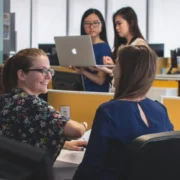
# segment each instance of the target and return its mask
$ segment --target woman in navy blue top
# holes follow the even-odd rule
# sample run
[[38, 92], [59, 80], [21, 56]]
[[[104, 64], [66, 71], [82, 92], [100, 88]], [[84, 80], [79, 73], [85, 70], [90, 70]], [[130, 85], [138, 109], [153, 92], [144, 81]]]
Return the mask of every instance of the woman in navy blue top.
[[156, 70], [156, 56], [154, 52], [145, 46], [126, 46], [119, 51], [118, 58], [113, 71], [115, 80], [114, 84], [115, 88], [115, 92], [114, 99], [99, 106], [96, 112], [88, 145], [82, 162], [79, 166], [74, 176], [74, 180], [117, 180], [120, 178], [123, 164], [126, 147], [133, 140], [139, 136], [147, 134], [169, 131], [173, 131], [173, 126], [169, 120], [166, 108], [158, 102], [146, 98], [146, 94], [154, 81]]
[[[103, 65], [103, 57], [106, 56], [112, 56], [110, 48], [107, 41], [106, 28], [104, 19], [101, 13], [96, 9], [89, 9], [83, 14], [81, 22], [81, 35], [90, 35], [92, 40], [95, 57], [96, 63], [98, 65]], [[82, 74], [83, 74], [84, 79], [85, 89], [86, 91], [103, 92], [109, 92], [109, 83], [108, 76], [105, 72], [99, 71], [96, 69], [91, 67], [86, 69], [80, 68], [82, 69], [75, 68], [73, 69]]]

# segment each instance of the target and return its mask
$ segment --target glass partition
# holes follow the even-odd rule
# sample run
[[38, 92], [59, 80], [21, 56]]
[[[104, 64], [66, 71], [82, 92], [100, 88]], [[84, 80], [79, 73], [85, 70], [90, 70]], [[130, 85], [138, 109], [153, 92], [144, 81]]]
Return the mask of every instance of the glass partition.
[[150, 0], [149, 3], [149, 42], [152, 43], [164, 43], [165, 45], [165, 56], [168, 57], [170, 56], [170, 49], [180, 48], [180, 38], [179, 34], [180, 30], [180, 25], [179, 21], [180, 13], [179, 9], [180, 7], [180, 1], [178, 0], [170, 0], [172, 1], [164, 0]]
[[66, 0], [33, 0], [32, 8], [33, 6], [32, 15], [32, 41], [33, 47], [38, 47], [38, 44], [54, 44], [54, 36], [65, 36], [66, 34]]
[[[10, 51], [15, 51], [32, 46], [33, 47], [38, 47], [38, 44], [54, 44], [54, 36], [76, 35], [80, 35], [80, 23], [82, 15], [87, 8], [95, 8], [101, 11], [104, 17], [106, 17], [107, 33], [109, 42], [111, 47], [113, 46], [114, 36], [112, 21], [112, 16], [115, 11], [125, 6], [131, 6], [137, 13], [140, 28], [145, 38], [148, 36], [149, 43], [153, 44], [156, 43], [165, 43], [165, 56], [170, 57], [170, 49], [180, 47], [178, 32], [180, 31], [179, 18], [180, 13], [179, 10], [180, 4], [179, 0], [170, 0], [172, 1], [164, 0], [136, 0], [138, 1], [130, 0], [98, 0], [85, 1], [83, 0], [40, 0], [2, 0], [0, 6], [0, 62], [2, 62], [3, 56], [2, 50], [4, 49], [4, 53], [10, 54]], [[10, 12], [10, 49], [7, 49], [3, 36], [3, 13], [9, 13], [7, 12], [3, 12], [3, 2], [7, 2], [7, 1], [11, 2], [9, 6]], [[149, 15], [147, 20], [147, 1], [148, 3], [148, 7]], [[148, 27], [146, 26], [148, 22]]]
[[[32, 1], [28, 0], [10, 0], [10, 12], [14, 14], [14, 22], [12, 20], [12, 24], [14, 23], [15, 39], [15, 47], [16, 45], [15, 52], [16, 52], [20, 50], [25, 48], [30, 47], [30, 2]], [[13, 37], [11, 37], [12, 42], [13, 41]]]

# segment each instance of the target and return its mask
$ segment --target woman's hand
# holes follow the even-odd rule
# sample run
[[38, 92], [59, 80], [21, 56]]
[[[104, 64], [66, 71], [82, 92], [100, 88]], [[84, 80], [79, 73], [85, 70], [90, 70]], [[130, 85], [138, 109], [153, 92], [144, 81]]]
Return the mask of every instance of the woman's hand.
[[103, 63], [106, 65], [113, 65], [114, 63], [111, 57], [107, 56], [104, 56], [103, 59]]
[[90, 70], [93, 71], [98, 71], [98, 68], [96, 67], [91, 66], [87, 68]]
[[88, 125], [86, 122], [84, 122], [80, 123], [72, 120], [68, 120], [64, 128], [64, 135], [67, 137], [77, 139], [77, 138], [81, 138], [83, 136], [87, 129]]
[[66, 141], [63, 148], [70, 150], [79, 151], [85, 150], [84, 149], [84, 147], [86, 147], [88, 143], [89, 142], [81, 140], [78, 140], [74, 141]]
[[72, 65], [68, 66], [68, 69], [76, 71], [78, 73], [82, 74], [82, 73], [84, 69], [83, 67], [79, 67], [71, 66]]
[[112, 69], [105, 67], [97, 67], [98, 70], [99, 68], [99, 70], [104, 72], [110, 75], [111, 76], [113, 76], [113, 72]]
[[84, 68], [82, 67], [73, 67], [71, 68], [77, 72], [77, 73], [82, 74], [84, 70]]

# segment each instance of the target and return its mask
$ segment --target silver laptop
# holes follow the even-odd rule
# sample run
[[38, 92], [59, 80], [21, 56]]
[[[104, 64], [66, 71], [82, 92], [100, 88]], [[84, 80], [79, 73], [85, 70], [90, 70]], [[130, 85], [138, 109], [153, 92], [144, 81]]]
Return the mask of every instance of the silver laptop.
[[96, 63], [93, 48], [91, 39], [89, 35], [84, 35], [80, 36], [64, 36], [54, 37], [55, 41], [57, 54], [60, 66], [64, 66], [66, 67], [70, 65], [73, 66], [81, 67], [96, 66], [101, 66], [112, 67], [115, 65], [96, 65]]

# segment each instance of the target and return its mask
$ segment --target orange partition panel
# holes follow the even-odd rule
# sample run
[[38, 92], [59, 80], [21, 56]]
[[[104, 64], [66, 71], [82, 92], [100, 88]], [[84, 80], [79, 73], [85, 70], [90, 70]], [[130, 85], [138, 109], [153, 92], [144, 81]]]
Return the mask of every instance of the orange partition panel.
[[160, 80], [156, 80], [154, 81], [152, 86], [155, 87], [159, 87], [174, 88], [178, 88], [178, 82], [176, 81]]
[[96, 110], [99, 106], [101, 104], [108, 101], [113, 98], [113, 94], [105, 93], [74, 93], [60, 92], [58, 91], [54, 92], [50, 91], [49, 93], [48, 91], [48, 102], [59, 111], [61, 106], [69, 106], [70, 108], [70, 113], [71, 119], [81, 122], [86, 121], [88, 124], [88, 128], [89, 130], [92, 126], [92, 124], [95, 114]]
[[171, 121], [174, 126], [175, 131], [176, 130], [180, 130], [180, 98], [163, 98], [163, 103], [166, 107], [169, 115], [169, 117]]

